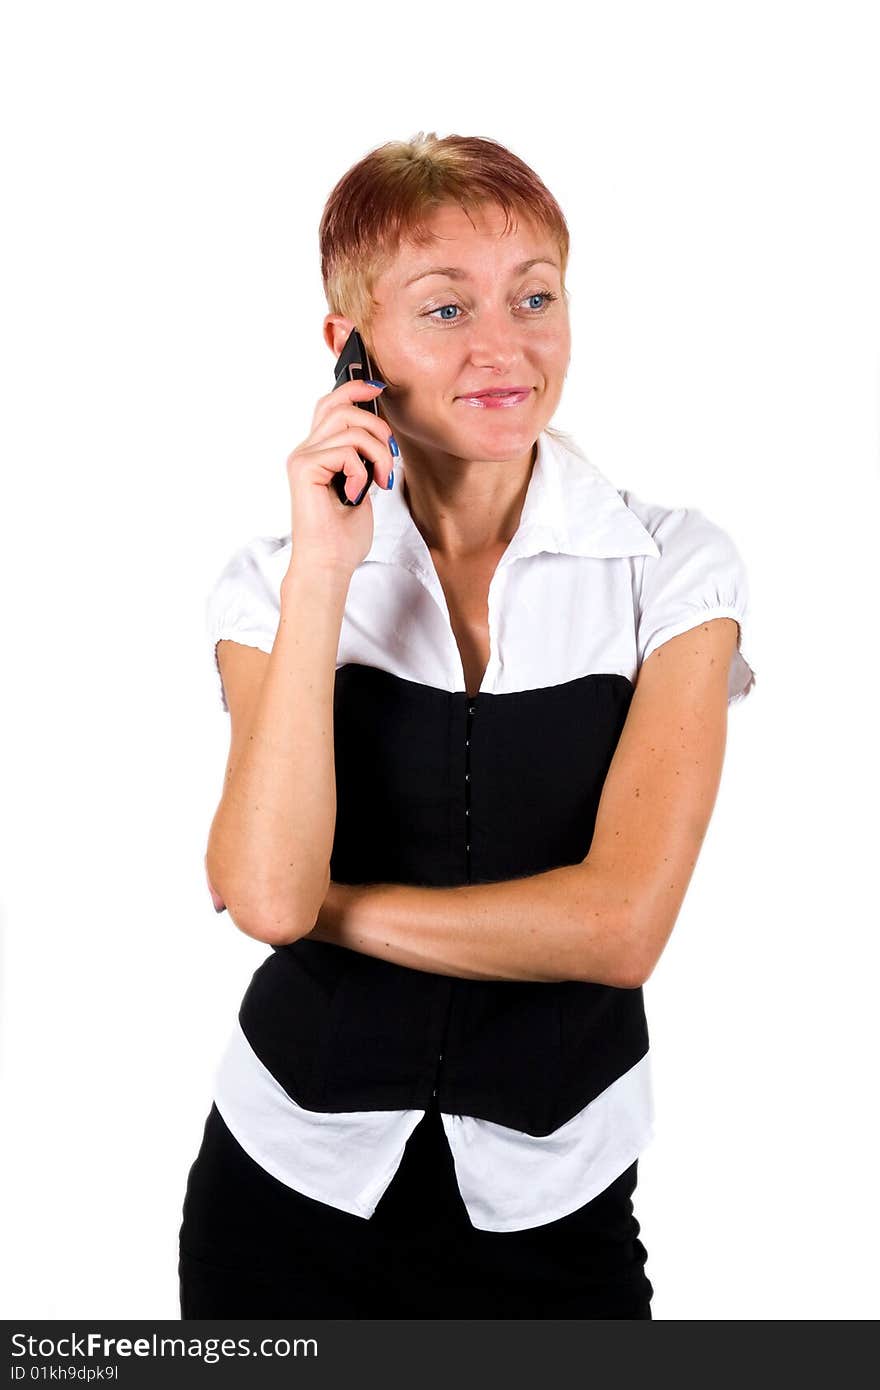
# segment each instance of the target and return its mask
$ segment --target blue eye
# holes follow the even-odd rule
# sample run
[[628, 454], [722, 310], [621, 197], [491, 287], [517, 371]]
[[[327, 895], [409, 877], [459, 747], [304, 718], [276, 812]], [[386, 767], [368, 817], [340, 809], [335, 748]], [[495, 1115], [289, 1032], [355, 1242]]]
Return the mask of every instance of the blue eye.
[[[530, 311], [533, 315], [544, 312], [551, 302], [556, 301], [557, 297], [553, 292], [537, 292], [524, 298], [528, 299], [545, 301], [539, 307], [537, 311]], [[449, 303], [427, 312], [426, 316], [442, 315], [446, 309], [457, 309], [461, 307], [453, 303]], [[459, 321], [459, 315], [454, 318], [448, 317], [441, 317], [438, 321], [445, 323], [454, 323]]]

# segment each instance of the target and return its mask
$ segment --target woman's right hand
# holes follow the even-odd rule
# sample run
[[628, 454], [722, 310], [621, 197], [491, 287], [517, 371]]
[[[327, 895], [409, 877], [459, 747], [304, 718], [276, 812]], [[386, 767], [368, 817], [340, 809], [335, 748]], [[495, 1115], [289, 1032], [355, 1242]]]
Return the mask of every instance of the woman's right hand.
[[353, 502], [367, 483], [367, 471], [358, 453], [373, 461], [375, 482], [386, 487], [395, 462], [388, 443], [392, 432], [386, 420], [357, 406], [356, 402], [377, 397], [382, 389], [363, 380], [351, 380], [317, 400], [311, 431], [286, 460], [291, 496], [291, 567], [345, 572], [350, 577], [371, 548], [373, 535], [372, 503], [369, 492], [358, 506], [346, 507], [331, 486], [333, 476], [344, 470], [346, 495]]

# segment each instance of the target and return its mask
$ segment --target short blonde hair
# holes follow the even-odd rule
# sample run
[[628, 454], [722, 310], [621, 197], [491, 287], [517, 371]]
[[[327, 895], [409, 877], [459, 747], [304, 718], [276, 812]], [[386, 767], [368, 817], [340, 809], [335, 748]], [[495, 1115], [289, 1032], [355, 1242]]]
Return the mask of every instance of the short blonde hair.
[[504, 146], [492, 139], [420, 132], [408, 141], [392, 141], [372, 150], [339, 180], [328, 197], [321, 219], [319, 233], [322, 278], [329, 311], [351, 318], [369, 346], [376, 301], [373, 294], [377, 280], [394, 258], [403, 239], [427, 246], [431, 240], [426, 221], [439, 206], [456, 202], [467, 214], [490, 201], [504, 209], [506, 233], [518, 214], [544, 228], [558, 247], [564, 296], [569, 247], [569, 231], [560, 206], [534, 171]]

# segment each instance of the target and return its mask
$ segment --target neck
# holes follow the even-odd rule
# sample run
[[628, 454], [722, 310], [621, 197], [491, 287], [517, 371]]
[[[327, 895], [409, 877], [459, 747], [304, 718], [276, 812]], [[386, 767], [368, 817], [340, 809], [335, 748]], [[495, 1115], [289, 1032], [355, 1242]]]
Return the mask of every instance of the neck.
[[517, 530], [537, 455], [537, 443], [524, 455], [512, 460], [464, 461], [447, 454], [442, 462], [429, 461], [403, 444], [404, 472], [404, 496], [416, 526], [432, 553], [447, 561], [462, 561], [508, 545]]

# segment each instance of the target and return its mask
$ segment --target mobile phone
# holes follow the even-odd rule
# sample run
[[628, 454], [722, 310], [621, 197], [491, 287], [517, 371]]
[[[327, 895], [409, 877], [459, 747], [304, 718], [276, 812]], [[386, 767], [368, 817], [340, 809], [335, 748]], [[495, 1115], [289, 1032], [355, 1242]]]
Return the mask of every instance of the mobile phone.
[[[364, 343], [357, 329], [353, 329], [348, 338], [336, 363], [334, 390], [346, 382], [356, 379], [375, 380], [373, 366]], [[359, 453], [359, 457], [366, 467], [368, 479], [358, 500], [353, 502], [346, 495], [344, 489], [347, 475], [342, 470], [333, 477], [332, 486], [345, 506], [359, 505], [373, 481], [374, 463]], [[378, 397], [355, 402], [359, 407], [378, 416]]]

